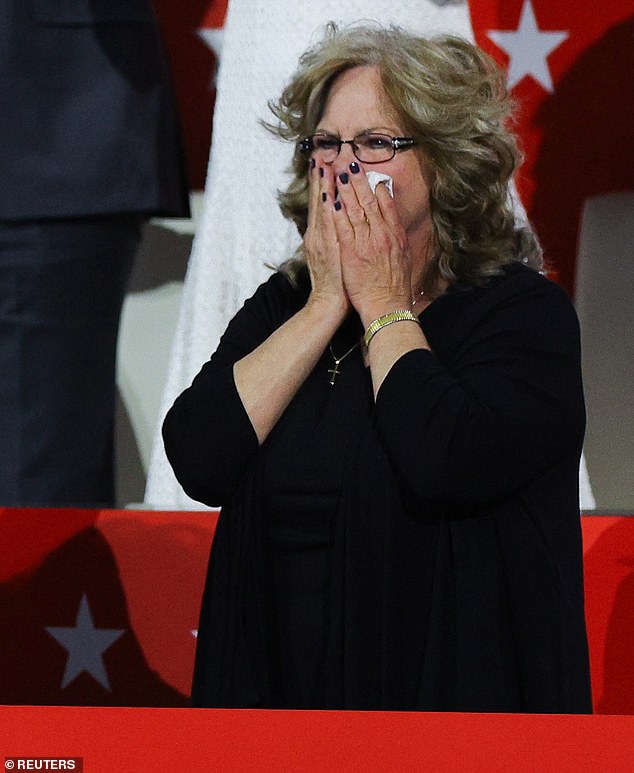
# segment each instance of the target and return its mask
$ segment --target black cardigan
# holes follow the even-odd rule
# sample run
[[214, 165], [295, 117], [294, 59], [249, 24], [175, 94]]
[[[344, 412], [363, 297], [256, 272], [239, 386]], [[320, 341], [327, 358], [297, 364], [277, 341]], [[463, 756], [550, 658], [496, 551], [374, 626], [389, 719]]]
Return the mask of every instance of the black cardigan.
[[[578, 469], [585, 422], [577, 319], [569, 299], [557, 285], [520, 264], [514, 264], [480, 288], [455, 288], [428, 306], [419, 319], [433, 351], [415, 350], [398, 359], [384, 381], [341, 492], [334, 544], [329, 648], [323, 675], [323, 708], [552, 712], [590, 712], [591, 706], [583, 598], [582, 552], [578, 500]], [[259, 496], [261, 474], [258, 441], [235, 388], [231, 366], [305, 304], [308, 288], [306, 279], [295, 289], [282, 274], [275, 274], [233, 319], [215, 354], [169, 412], [163, 430], [167, 454], [181, 484], [193, 498], [222, 507], [203, 601], [193, 694], [194, 704], [208, 706], [271, 706], [277, 667], [269, 656], [266, 574]]]

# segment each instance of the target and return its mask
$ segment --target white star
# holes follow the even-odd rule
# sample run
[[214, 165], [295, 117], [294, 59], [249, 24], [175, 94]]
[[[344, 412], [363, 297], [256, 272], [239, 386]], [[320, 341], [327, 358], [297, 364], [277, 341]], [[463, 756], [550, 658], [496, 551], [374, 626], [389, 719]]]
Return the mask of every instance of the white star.
[[124, 629], [96, 629], [94, 625], [86, 595], [84, 594], [81, 600], [75, 627], [47, 627], [46, 631], [52, 636], [68, 651], [68, 655], [61, 688], [63, 689], [84, 671], [90, 674], [106, 689], [111, 690], [103, 661], [103, 652], [124, 634]]
[[509, 90], [529, 74], [549, 92], [553, 92], [554, 88], [546, 59], [570, 34], [566, 31], [541, 31], [537, 25], [531, 0], [526, 0], [523, 6], [517, 31], [487, 31], [488, 36], [509, 55], [510, 59], [508, 74], [508, 84]]

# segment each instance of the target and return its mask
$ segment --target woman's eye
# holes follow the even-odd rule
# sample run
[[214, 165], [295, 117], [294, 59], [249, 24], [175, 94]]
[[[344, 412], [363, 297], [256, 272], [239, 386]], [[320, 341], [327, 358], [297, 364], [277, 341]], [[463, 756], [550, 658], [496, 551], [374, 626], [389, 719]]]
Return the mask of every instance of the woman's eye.
[[360, 144], [372, 149], [382, 149], [391, 145], [390, 140], [387, 136], [379, 135], [368, 135], [363, 138], [360, 138], [359, 143]]
[[321, 149], [328, 150], [335, 149], [339, 147], [339, 142], [336, 138], [332, 137], [316, 137], [314, 140], [314, 147], [317, 149]]

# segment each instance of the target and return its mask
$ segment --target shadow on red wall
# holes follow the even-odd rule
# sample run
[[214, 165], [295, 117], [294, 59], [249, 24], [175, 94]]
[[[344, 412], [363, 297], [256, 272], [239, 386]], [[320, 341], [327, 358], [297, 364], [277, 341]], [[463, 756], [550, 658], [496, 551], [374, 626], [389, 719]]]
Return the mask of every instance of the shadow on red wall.
[[634, 100], [626, 97], [627, 83], [634, 69], [634, 16], [625, 22], [610, 28], [597, 44], [587, 50], [557, 85], [557, 98], [543, 100], [534, 120], [545, 132], [534, 169], [536, 189], [530, 214], [543, 243], [546, 257], [555, 261], [561, 283], [571, 292], [573, 287], [578, 237], [584, 204], [588, 198], [619, 191], [634, 190], [634, 146], [632, 142], [632, 127], [634, 123]]

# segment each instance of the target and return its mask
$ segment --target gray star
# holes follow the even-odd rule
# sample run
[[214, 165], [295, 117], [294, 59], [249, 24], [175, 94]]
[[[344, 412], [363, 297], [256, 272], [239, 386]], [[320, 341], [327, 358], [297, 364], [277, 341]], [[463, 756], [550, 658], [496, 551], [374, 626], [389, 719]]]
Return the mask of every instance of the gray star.
[[80, 674], [85, 671], [95, 678], [104, 688], [111, 690], [103, 660], [103, 652], [122, 636], [124, 629], [96, 629], [94, 625], [86, 595], [84, 594], [81, 600], [75, 627], [47, 627], [46, 631], [53, 637], [68, 651], [68, 655], [61, 688], [63, 689], [69, 684]]

